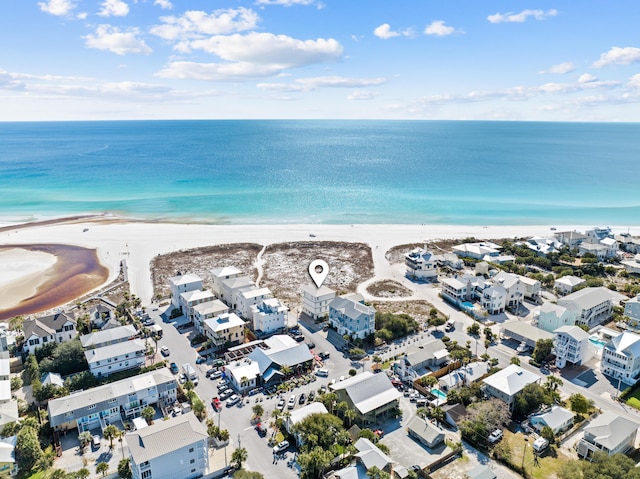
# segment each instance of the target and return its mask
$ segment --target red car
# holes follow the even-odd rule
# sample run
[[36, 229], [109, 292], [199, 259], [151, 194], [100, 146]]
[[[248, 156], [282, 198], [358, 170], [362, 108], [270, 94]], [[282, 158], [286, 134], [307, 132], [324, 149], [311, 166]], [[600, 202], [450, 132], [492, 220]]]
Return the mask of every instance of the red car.
[[219, 411], [221, 408], [221, 403], [218, 397], [214, 397], [212, 400], [212, 406], [215, 411]]
[[380, 429], [378, 429], [374, 431], [374, 434], [379, 437], [377, 438], [382, 438], [384, 435], [384, 431]]

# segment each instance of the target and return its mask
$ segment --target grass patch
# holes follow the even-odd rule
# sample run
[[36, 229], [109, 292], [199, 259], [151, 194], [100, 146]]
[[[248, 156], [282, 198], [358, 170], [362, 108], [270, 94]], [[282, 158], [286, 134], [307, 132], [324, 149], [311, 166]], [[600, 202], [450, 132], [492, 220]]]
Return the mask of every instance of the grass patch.
[[503, 441], [507, 441], [511, 449], [511, 456], [510, 463], [519, 468], [523, 465], [523, 451], [524, 453], [524, 466], [528, 475], [536, 479], [547, 479], [551, 477], [556, 477], [556, 474], [565, 463], [571, 460], [567, 457], [560, 455], [554, 447], [550, 446], [539, 458], [537, 464], [535, 464], [533, 451], [532, 447], [533, 443], [533, 438], [525, 436], [521, 433], [515, 433], [505, 430], [505, 435]]
[[640, 387], [638, 388], [637, 388], [629, 394], [626, 404], [630, 406], [640, 410]]
[[45, 476], [47, 471], [39, 471], [34, 473], [30, 475], [29, 472], [24, 472], [20, 471], [16, 477], [18, 479], [43, 479]]

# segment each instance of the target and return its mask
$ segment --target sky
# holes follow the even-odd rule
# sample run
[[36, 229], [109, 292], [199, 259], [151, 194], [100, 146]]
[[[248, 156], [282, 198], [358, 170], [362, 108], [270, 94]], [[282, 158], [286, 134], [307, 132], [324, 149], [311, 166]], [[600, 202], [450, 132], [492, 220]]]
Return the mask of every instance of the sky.
[[640, 0], [502, 0], [1, 0], [0, 5], [0, 121], [122, 120], [153, 119], [340, 119], [598, 121], [640, 122]]

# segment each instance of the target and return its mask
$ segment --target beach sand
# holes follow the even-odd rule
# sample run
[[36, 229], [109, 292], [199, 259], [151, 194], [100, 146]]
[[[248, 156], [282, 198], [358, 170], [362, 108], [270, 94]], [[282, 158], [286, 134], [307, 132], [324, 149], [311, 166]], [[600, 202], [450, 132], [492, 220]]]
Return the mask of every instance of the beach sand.
[[[470, 237], [481, 239], [516, 238], [535, 236], [548, 236], [553, 233], [549, 225], [521, 226], [408, 225], [226, 225], [159, 223], [140, 222], [123, 219], [97, 217], [76, 219], [69, 222], [62, 220], [40, 224], [35, 223], [0, 229], [0, 246], [7, 245], [11, 246], [0, 259], [6, 262], [15, 262], [21, 252], [19, 246], [33, 251], [29, 245], [42, 244], [72, 245], [95, 249], [99, 260], [109, 271], [98, 285], [94, 274], [90, 290], [97, 289], [103, 284], [113, 281], [118, 275], [121, 261], [126, 260], [128, 276], [132, 292], [140, 297], [144, 305], [150, 304], [153, 293], [149, 264], [154, 256], [170, 252], [216, 244], [249, 243], [267, 244], [300, 241], [308, 241], [313, 234], [313, 241], [333, 241], [362, 242], [370, 245], [376, 270], [385, 263], [384, 254], [389, 248], [400, 244], [424, 242], [436, 239], [460, 239]], [[594, 226], [566, 225], [552, 225], [559, 231], [574, 230], [583, 231]], [[640, 235], [640, 226], [629, 229], [625, 226], [613, 230]], [[49, 286], [56, 286], [56, 279], [50, 279]], [[15, 296], [15, 304], [25, 299]], [[83, 276], [77, 276], [73, 281], [78, 282]], [[79, 257], [76, 261], [87, 261]], [[6, 283], [13, 283], [14, 277]]]

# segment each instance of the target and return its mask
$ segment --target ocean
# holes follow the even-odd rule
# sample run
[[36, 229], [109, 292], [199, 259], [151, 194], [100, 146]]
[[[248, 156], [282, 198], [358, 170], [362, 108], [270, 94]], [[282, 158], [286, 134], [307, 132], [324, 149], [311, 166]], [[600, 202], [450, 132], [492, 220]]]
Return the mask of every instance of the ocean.
[[107, 213], [149, 220], [243, 224], [322, 223], [334, 224], [373, 223], [498, 225], [521, 224], [582, 224], [630, 226], [640, 224], [640, 124], [594, 123], [420, 121], [313, 121], [309, 120], [167, 121], [49, 122], [0, 123], [0, 221], [25, 221], [78, 214]]

